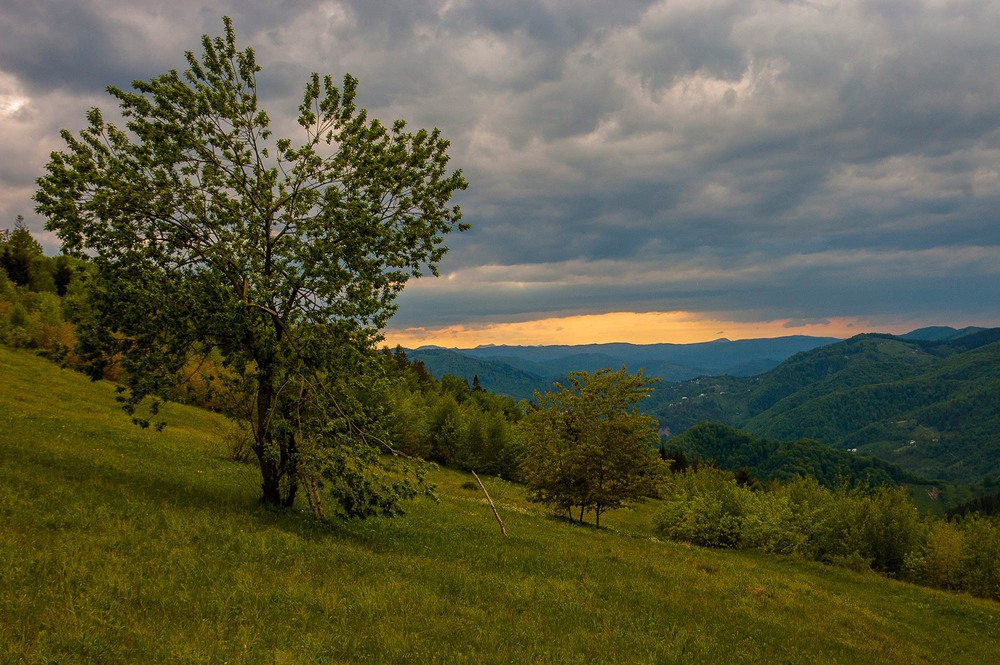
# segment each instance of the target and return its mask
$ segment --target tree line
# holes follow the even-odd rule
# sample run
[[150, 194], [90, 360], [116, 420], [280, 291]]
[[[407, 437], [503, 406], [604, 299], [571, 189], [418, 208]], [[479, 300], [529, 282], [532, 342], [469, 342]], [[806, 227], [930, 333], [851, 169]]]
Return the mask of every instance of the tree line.
[[76, 342], [75, 331], [70, 322], [74, 315], [74, 310], [80, 306], [85, 273], [88, 268], [86, 262], [63, 254], [53, 257], [45, 256], [41, 246], [26, 227], [23, 218], [19, 214], [14, 223], [14, 228], [0, 231], [0, 343], [17, 348], [37, 349], [56, 358], [63, 357], [72, 350]]

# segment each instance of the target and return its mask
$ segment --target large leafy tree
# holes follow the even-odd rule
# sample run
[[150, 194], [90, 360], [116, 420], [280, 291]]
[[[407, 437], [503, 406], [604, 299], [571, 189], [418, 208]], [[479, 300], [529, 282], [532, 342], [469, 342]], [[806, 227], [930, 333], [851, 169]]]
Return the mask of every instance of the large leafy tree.
[[231, 20], [224, 18], [224, 35], [202, 38], [203, 54], [186, 53], [188, 69], [133, 83], [133, 92], [110, 87], [125, 123], [124, 130], [105, 120], [97, 107], [88, 112], [89, 125], [77, 136], [63, 130], [66, 150], [53, 153], [34, 199], [68, 252], [90, 255], [98, 270], [82, 335], [96, 375], [109, 357], [121, 363], [126, 378], [125, 407], [141, 425], [150, 424], [162, 398], [171, 395], [194, 357], [221, 354], [235, 411], [246, 422], [261, 470], [263, 502], [291, 506], [301, 484], [316, 498], [316, 485], [325, 479], [344, 515], [395, 512], [398, 499], [412, 487], [375, 472], [381, 440], [377, 437], [378, 381], [370, 355], [407, 279], [435, 269], [445, 252], [443, 235], [464, 227], [459, 208], [449, 203], [454, 192], [467, 187], [460, 171], [448, 172], [448, 143], [437, 130], [408, 132], [402, 120], [387, 127], [355, 105], [357, 80], [347, 74], [338, 89], [329, 77], [310, 76], [298, 114], [301, 140], [273, 137], [268, 114], [257, 103], [257, 62], [253, 49], [238, 50]]
[[593, 372], [571, 372], [568, 377], [568, 385], [556, 383], [553, 390], [543, 395], [536, 394], [537, 408], [526, 417], [527, 447], [522, 469], [533, 500], [567, 512], [572, 519], [574, 509], [579, 509], [581, 522], [586, 511], [593, 510], [597, 526], [603, 513], [639, 501], [655, 492], [657, 481], [666, 467], [653, 452], [658, 439], [655, 419], [638, 412], [636, 404], [649, 395], [656, 380], [643, 376], [642, 371], [629, 375], [624, 367], [617, 371], [606, 369]]

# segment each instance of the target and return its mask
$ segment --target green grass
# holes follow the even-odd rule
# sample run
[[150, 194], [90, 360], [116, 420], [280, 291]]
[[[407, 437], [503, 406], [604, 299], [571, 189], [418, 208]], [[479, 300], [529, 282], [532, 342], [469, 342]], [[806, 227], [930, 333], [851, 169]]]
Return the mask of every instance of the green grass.
[[0, 655], [2, 662], [228, 662], [243, 663], [372, 662], [452, 663], [605, 662], [640, 663], [987, 663], [1000, 658], [1000, 605], [800, 561], [664, 543], [650, 537], [654, 505], [607, 514], [608, 528], [598, 530], [549, 517], [527, 502], [519, 486], [485, 478], [510, 535], [504, 539], [480, 493], [461, 487], [470, 477], [444, 470], [434, 473], [441, 501], [415, 500], [404, 518], [317, 524], [302, 512], [275, 512], [258, 506], [255, 468], [226, 461], [217, 440], [226, 424], [210, 413], [175, 406], [163, 433], [135, 429], [114, 403], [112, 387], [57, 368], [29, 355], [0, 349]]

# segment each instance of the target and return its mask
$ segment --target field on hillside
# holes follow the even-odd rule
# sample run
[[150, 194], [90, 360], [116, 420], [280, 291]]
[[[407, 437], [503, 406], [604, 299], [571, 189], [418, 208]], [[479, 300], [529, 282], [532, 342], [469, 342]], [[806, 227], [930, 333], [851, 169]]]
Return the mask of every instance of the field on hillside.
[[610, 662], [635, 663], [987, 663], [1000, 659], [1000, 604], [799, 561], [664, 543], [650, 537], [655, 505], [608, 514], [605, 530], [578, 526], [551, 517], [526, 502], [519, 486], [487, 479], [509, 534], [504, 539], [480, 492], [463, 488], [469, 476], [442, 470], [434, 473], [441, 500], [420, 499], [409, 504], [406, 518], [319, 524], [303, 512], [273, 512], [258, 506], [255, 468], [226, 461], [219, 439], [226, 423], [211, 413], [173, 406], [163, 433], [136, 429], [115, 405], [113, 387], [58, 368], [32, 356], [0, 348], [0, 651], [9, 662], [457, 663]]

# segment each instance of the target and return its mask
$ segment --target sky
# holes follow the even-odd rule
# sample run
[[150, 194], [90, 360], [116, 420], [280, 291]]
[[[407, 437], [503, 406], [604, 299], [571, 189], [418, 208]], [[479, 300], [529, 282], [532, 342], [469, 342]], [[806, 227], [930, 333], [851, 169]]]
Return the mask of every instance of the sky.
[[451, 166], [462, 169], [470, 187], [456, 197], [471, 231], [449, 234], [439, 276], [409, 282], [385, 336], [389, 345], [470, 347], [482, 344], [676, 343], [800, 334], [845, 337], [868, 331], [900, 333], [927, 325], [1000, 326], [1000, 5], [991, 0], [282, 0], [194, 1], [4, 0], [0, 16], [0, 230], [21, 215], [49, 253], [59, 251], [30, 199], [51, 151], [64, 148], [59, 129], [81, 130], [89, 107], [116, 108], [104, 89], [185, 67], [183, 52], [200, 50], [200, 35], [222, 33], [221, 15], [232, 16], [241, 47], [252, 46], [262, 67], [259, 96], [277, 126], [288, 126], [310, 72], [359, 78], [359, 104], [387, 123], [404, 118], [411, 128], [438, 127], [451, 142]]

